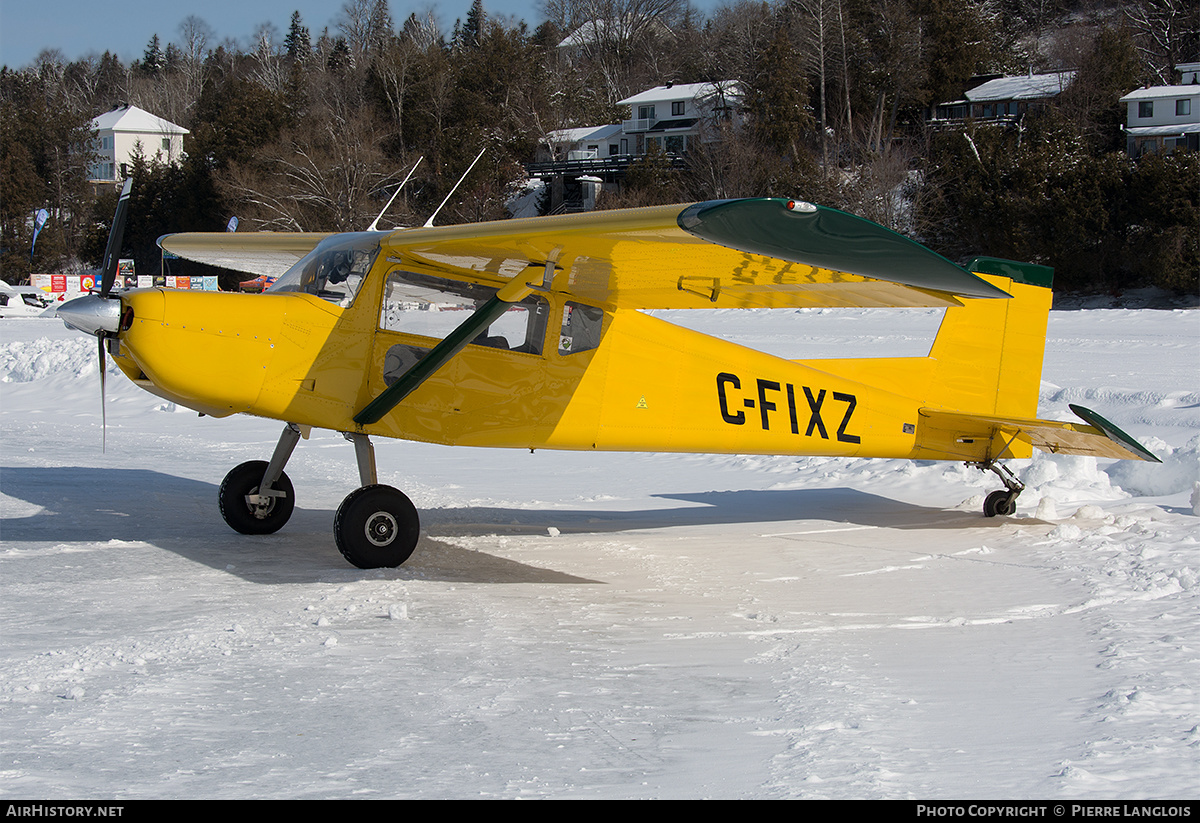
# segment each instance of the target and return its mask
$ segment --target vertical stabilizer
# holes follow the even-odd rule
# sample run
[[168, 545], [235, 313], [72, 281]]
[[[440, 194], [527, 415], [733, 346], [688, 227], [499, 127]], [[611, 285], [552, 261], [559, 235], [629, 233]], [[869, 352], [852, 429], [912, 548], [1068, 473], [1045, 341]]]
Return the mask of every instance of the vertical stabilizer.
[[1048, 317], [1052, 296], [1051, 290], [1053, 270], [1048, 267], [989, 258], [977, 258], [968, 265], [969, 269], [1013, 296], [1007, 300], [966, 300], [962, 306], [947, 309], [930, 353], [935, 368], [927, 406], [949, 411], [1023, 417], [1036, 417]]

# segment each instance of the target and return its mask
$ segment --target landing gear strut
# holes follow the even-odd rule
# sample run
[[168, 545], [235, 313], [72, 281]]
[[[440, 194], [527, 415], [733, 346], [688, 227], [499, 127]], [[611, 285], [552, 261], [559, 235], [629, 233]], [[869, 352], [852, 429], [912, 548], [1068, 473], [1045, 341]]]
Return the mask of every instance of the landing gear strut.
[[1024, 489], [1024, 485], [1019, 480], [1008, 468], [992, 460], [967, 464], [980, 469], [993, 472], [999, 477], [1005, 486], [1005, 490], [998, 490], [991, 493], [986, 497], [983, 508], [983, 512], [986, 517], [994, 517], [998, 515], [1007, 516], [1012, 515], [1015, 511], [1017, 498]]
[[250, 461], [236, 467], [224, 478], [219, 491], [219, 506], [222, 516], [233, 529], [244, 534], [269, 534], [279, 530], [288, 520], [293, 512], [295, 500], [293, 485], [283, 470], [301, 436], [299, 427], [290, 423], [284, 429], [270, 462]]
[[[408, 497], [395, 488], [378, 483], [374, 450], [366, 434], [348, 432], [343, 435], [354, 444], [361, 487], [344, 499], [335, 516], [334, 533], [338, 549], [351, 564], [363, 569], [400, 566], [412, 555], [419, 538], [419, 515]], [[279, 530], [290, 519], [295, 503], [293, 484], [283, 470], [303, 433], [297, 424], [287, 423], [270, 461], [250, 461], [233, 468], [222, 482], [219, 493], [219, 506], [223, 517], [232, 528], [243, 534], [268, 534]]]
[[337, 548], [351, 564], [363, 569], [400, 566], [412, 555], [419, 537], [419, 516], [409, 498], [396, 488], [378, 483], [373, 445], [365, 434], [345, 432], [344, 436], [354, 444], [360, 476], [361, 487], [347, 497], [340, 506], [335, 517], [334, 531]]

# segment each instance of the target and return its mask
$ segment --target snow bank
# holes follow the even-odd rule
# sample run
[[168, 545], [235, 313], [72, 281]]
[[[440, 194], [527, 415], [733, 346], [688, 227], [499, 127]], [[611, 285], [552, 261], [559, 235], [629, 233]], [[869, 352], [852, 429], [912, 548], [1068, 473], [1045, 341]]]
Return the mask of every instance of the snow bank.
[[[108, 381], [108, 453], [101, 454], [95, 342], [49, 322], [0, 323], [0, 626], [3, 791], [14, 797], [214, 798], [309, 797], [1138, 798], [1194, 795], [1200, 738], [1200, 570], [1196, 313], [1118, 311], [1052, 312], [1040, 414], [1067, 420], [1076, 396], [1157, 451], [1164, 465], [1045, 455], [1012, 463], [1028, 487], [1013, 518], [983, 518], [978, 505], [997, 479], [963, 464], [791, 457], [574, 453], [460, 449], [378, 440], [380, 479], [411, 491], [425, 526], [416, 555], [401, 569], [361, 571], [343, 563], [330, 535], [335, 508], [358, 481], [352, 449], [337, 433], [316, 431], [287, 467], [299, 495], [296, 515], [277, 536], [237, 536], [216, 514], [216, 486], [232, 465], [269, 456], [281, 427], [276, 421], [156, 414], [162, 403], [118, 376]], [[922, 325], [866, 310], [835, 329], [827, 313], [725, 313], [695, 320], [716, 335], [767, 342], [785, 356], [867, 356], [900, 341], [919, 351]]]

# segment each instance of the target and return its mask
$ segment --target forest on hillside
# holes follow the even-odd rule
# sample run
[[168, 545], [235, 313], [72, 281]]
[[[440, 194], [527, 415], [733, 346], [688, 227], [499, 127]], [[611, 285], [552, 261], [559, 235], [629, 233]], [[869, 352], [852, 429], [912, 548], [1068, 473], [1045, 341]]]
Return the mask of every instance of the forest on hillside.
[[[1149, 285], [1196, 294], [1200, 269], [1200, 156], [1183, 150], [1133, 161], [1124, 152], [1122, 95], [1143, 85], [1176, 82], [1175, 65], [1200, 59], [1200, 4], [1183, 0], [730, 0], [704, 14], [684, 0], [543, 0], [535, 22], [490, 15], [483, 0], [445, 31], [430, 13], [394, 21], [388, 0], [345, 0], [335, 27], [313, 33], [299, 14], [261, 26], [242, 41], [213, 42], [212, 28], [196, 14], [184, 18], [175, 34], [153, 35], [141, 59], [126, 64], [108, 52], [72, 60], [51, 49], [28, 66], [0, 68], [0, 274], [11, 283], [38, 272], [79, 270], [100, 260], [117, 195], [88, 184], [94, 117], [121, 104], [133, 104], [188, 129], [183, 163], [168, 167], [137, 159], [126, 251], [144, 272], [158, 270], [157, 236], [176, 231], [221, 231], [235, 214], [243, 230], [358, 231], [370, 224], [419, 156], [425, 159], [384, 222], [390, 225], [422, 223], [482, 148], [483, 158], [438, 219], [445, 223], [500, 219], [540, 141], [556, 129], [616, 122], [631, 115], [616, 101], [663, 83], [738, 80], [746, 90], [741, 131], [690, 153], [688, 170], [674, 171], [652, 157], [632, 167], [622, 191], [601, 201], [606, 208], [743, 196], [797, 196], [877, 220], [959, 261], [980, 253], [1052, 265], [1059, 290], [1103, 293]], [[971, 122], [954, 131], [929, 129], [925, 113], [939, 102], [960, 99], [975, 76], [1075, 69], [1075, 80], [1054, 104], [1005, 127]], [[567, 49], [559, 45], [586, 21], [611, 21]], [[34, 213], [44, 207], [51, 216], [30, 255]]]

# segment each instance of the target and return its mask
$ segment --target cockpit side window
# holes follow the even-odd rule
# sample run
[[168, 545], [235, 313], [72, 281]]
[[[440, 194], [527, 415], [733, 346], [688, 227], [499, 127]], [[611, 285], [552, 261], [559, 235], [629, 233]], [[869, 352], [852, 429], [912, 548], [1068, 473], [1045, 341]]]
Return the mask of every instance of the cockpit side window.
[[350, 307], [379, 252], [382, 233], [368, 233], [337, 234], [325, 239], [294, 265], [269, 288], [267, 292], [302, 292], [315, 295], [345, 308]]
[[[379, 325], [381, 329], [441, 339], [458, 327], [476, 308], [495, 294], [497, 289], [475, 283], [460, 281], [396, 269], [389, 273], [382, 301]], [[540, 296], [530, 296], [510, 308], [471, 342], [476, 345], [538, 355], [542, 354], [549, 314], [548, 304]]]

